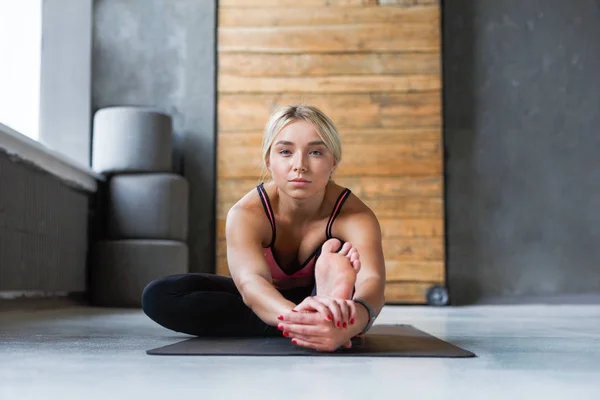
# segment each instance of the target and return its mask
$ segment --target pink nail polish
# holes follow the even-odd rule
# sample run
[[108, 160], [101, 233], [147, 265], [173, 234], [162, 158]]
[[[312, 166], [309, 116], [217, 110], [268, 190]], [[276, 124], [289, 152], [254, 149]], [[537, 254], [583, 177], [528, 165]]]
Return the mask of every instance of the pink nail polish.
[[277, 320], [283, 320], [283, 316], [281, 315], [280, 314], [277, 318], [279, 319]]
[[288, 337], [289, 336], [289, 332], [283, 332], [283, 336]]
[[298, 344], [297, 343], [296, 339], [292, 339], [292, 341], [290, 341], [294, 344]]
[[332, 320], [332, 316], [330, 315], [328, 315], [327, 318], [327, 320], [331, 321]]
[[282, 325], [280, 323], [277, 327], [277, 329], [283, 331], [284, 329]]
[[345, 321], [343, 324], [344, 329], [345, 328], [347, 328], [347, 324]]
[[351, 325], [353, 325], [355, 321], [354, 319], [351, 319], [350, 322]]
[[337, 322], [337, 327], [341, 327], [341, 326], [340, 322]]
[[293, 309], [292, 308], [292, 312], [299, 312], [297, 310]]

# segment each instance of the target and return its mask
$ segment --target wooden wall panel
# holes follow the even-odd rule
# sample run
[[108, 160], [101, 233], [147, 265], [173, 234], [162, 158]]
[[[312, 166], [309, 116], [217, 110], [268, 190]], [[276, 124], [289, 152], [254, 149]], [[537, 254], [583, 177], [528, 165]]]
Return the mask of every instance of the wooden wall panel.
[[[434, 6], [404, 8], [396, 7], [363, 7], [349, 8], [342, 11], [333, 7], [306, 7], [300, 0], [296, 6], [288, 8], [258, 7], [254, 8], [223, 8], [219, 14], [219, 28], [260, 27], [266, 26], [273, 27], [283, 27], [287, 29], [293, 26], [320, 26], [374, 24], [410, 25], [413, 30], [420, 30], [432, 32], [435, 38], [436, 26], [439, 19], [439, 7]], [[227, 32], [226, 28], [220, 31]]]
[[322, 26], [256, 27], [218, 28], [218, 52], [287, 53], [326, 53], [339, 52], [343, 53], [363, 51], [378, 52], [435, 51], [440, 45], [439, 37], [434, 29], [427, 29], [424, 24], [414, 27], [409, 25], [389, 24], [363, 24], [359, 25], [340, 25]]
[[[299, 54], [267, 54], [245, 53], [219, 53], [219, 72], [220, 76], [263, 77], [326, 77], [362, 75], [387, 75], [390, 79], [400, 75], [424, 75], [440, 82], [440, 68], [439, 53], [367, 53], [333, 54], [322, 53], [316, 54], [307, 53]], [[229, 85], [227, 79], [221, 78], [218, 84]]]
[[333, 119], [340, 131], [343, 144], [343, 158], [334, 178], [339, 184], [350, 188], [373, 210], [380, 220], [387, 273], [386, 300], [395, 303], [424, 303], [426, 290], [433, 285], [445, 285], [443, 178], [443, 157], [441, 122], [440, 8], [438, 0], [307, 0], [299, 3], [295, 0], [220, 0], [219, 6], [218, 49], [218, 102], [217, 273], [228, 275], [225, 236], [225, 217], [230, 207], [259, 183], [262, 131], [271, 112], [279, 106], [292, 103], [308, 103], [319, 107]]
[[261, 131], [272, 111], [282, 105], [299, 102], [317, 105], [334, 120], [336, 124], [343, 132], [343, 128], [437, 128], [441, 131], [441, 100], [439, 90], [429, 92], [399, 93], [378, 92], [370, 94], [345, 93], [341, 94], [295, 94], [289, 93], [275, 94], [234, 94], [220, 93], [218, 103], [218, 133], [229, 131]]
[[[301, 4], [306, 7], [351, 7], [374, 6], [400, 6], [435, 5], [439, 5], [439, 0], [303, 0]], [[300, 4], [298, 0], [219, 0], [219, 8], [240, 7], [246, 8], [257, 7], [294, 7]]]

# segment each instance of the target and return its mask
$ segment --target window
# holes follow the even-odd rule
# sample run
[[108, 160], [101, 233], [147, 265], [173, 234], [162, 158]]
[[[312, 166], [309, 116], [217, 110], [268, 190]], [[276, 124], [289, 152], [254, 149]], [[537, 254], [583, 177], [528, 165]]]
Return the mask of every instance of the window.
[[39, 137], [40, 91], [40, 81], [42, 22], [42, 0], [0, 0], [0, 122], [21, 133], [37, 141]]

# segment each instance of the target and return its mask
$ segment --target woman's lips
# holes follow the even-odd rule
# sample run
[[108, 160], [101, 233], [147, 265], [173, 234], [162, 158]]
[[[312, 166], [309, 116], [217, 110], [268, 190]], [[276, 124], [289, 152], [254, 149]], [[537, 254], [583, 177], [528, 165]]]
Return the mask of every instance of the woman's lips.
[[303, 186], [309, 184], [310, 182], [306, 180], [302, 179], [293, 179], [295, 180], [291, 180], [290, 183], [295, 186]]

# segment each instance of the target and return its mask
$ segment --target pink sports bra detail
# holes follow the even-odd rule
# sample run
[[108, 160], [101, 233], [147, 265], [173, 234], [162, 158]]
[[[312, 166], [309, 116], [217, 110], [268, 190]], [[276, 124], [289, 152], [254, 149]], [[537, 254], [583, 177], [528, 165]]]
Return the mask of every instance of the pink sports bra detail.
[[[297, 278], [311, 276], [314, 274], [314, 267], [323, 244], [319, 245], [315, 251], [309, 256], [307, 260], [294, 270], [284, 269], [278, 261], [273, 248], [276, 237], [276, 228], [274, 215], [271, 204], [262, 182], [257, 188], [263, 207], [272, 227], [272, 240], [268, 247], [263, 248], [263, 252], [271, 273], [273, 279], [281, 280], [282, 279]], [[346, 188], [339, 196], [336, 202], [327, 224], [326, 233], [327, 240], [332, 238], [331, 232], [331, 228], [335, 219], [339, 214], [344, 203], [352, 192]]]

